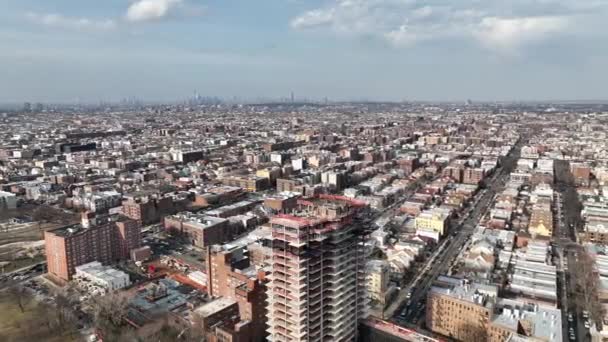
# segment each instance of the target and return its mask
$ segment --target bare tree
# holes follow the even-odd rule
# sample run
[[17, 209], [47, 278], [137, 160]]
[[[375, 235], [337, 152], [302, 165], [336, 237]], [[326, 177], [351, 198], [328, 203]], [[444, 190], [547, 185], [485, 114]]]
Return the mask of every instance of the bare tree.
[[[13, 322], [13, 328], [3, 332], [0, 336], [0, 341], [43, 341], [52, 339], [56, 337], [61, 338], [53, 340], [70, 341], [75, 341], [76, 326], [70, 321], [66, 322], [63, 326], [59, 326], [56, 316], [57, 307], [42, 303], [32, 303], [27, 305], [23, 301], [22, 306], [26, 314], [22, 315], [14, 315], [18, 317], [9, 317]], [[0, 297], [3, 297], [2, 301], [9, 300], [7, 301], [15, 300], [15, 296], [10, 291], [0, 292]]]
[[124, 331], [125, 323], [125, 319], [128, 313], [128, 308], [129, 304], [128, 299], [125, 295], [116, 292], [107, 295], [94, 297], [91, 302], [93, 310], [94, 316], [93, 320], [96, 328], [100, 331], [104, 339], [113, 340], [117, 340]]
[[199, 313], [194, 313], [192, 319], [191, 326], [188, 330], [186, 336], [186, 340], [190, 342], [204, 342], [206, 339], [206, 332], [204, 328], [203, 322], [203, 318]]
[[20, 309], [21, 313], [25, 313], [25, 307], [29, 302], [31, 299], [31, 297], [29, 293], [24, 287], [17, 284], [13, 284], [15, 285], [10, 286], [8, 290], [12, 298]]
[[48, 222], [57, 223], [67, 224], [74, 219], [74, 215], [65, 212], [61, 210], [48, 205], [41, 205], [36, 208], [32, 215], [34, 219]]
[[596, 320], [603, 318], [603, 308], [599, 299], [599, 290], [600, 286], [599, 277], [596, 269], [594, 260], [585, 249], [578, 250], [578, 261], [575, 273], [577, 296], [577, 300], [576, 302], [580, 310], [588, 310], [590, 314], [591, 319]]
[[55, 315], [57, 322], [56, 322], [59, 327], [63, 329], [67, 329], [72, 325], [68, 323], [75, 320], [75, 316], [74, 312], [75, 308], [78, 303], [77, 299], [75, 297], [75, 293], [73, 285], [68, 285], [58, 292], [55, 296], [55, 302], [56, 308]]

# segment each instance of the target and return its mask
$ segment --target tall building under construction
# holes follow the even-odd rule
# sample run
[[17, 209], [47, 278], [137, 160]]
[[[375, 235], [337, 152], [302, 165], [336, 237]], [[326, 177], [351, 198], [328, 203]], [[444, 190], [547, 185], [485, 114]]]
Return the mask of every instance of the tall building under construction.
[[272, 231], [272, 270], [271, 279], [268, 289], [268, 339], [272, 341], [351, 341], [356, 338], [358, 321], [366, 316], [367, 299], [364, 292], [365, 284], [364, 263], [368, 252], [362, 227], [358, 219], [363, 213], [366, 207], [365, 203], [338, 196], [322, 195], [312, 199], [299, 199], [296, 213], [289, 215], [277, 215], [271, 219]]

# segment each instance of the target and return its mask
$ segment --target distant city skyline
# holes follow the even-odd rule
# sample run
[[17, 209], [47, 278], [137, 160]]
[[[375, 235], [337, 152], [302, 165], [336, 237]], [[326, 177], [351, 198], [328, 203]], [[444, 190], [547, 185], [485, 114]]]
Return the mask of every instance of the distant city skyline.
[[486, 1], [460, 0], [447, 3], [439, 0], [417, 1], [378, 0], [269, 0], [261, 2], [242, 1], [154, 0], [58, 1], [24, 0], [6, 2], [0, 15], [0, 78], [0, 103], [62, 103], [112, 101], [134, 96], [144, 101], [171, 102], [186, 99], [196, 89], [201, 96], [290, 99], [293, 91], [296, 99], [316, 99], [389, 101], [416, 100], [441, 101], [509, 101], [606, 100], [604, 82], [608, 68], [608, 47], [604, 43], [608, 37], [608, 2], [587, 0]]

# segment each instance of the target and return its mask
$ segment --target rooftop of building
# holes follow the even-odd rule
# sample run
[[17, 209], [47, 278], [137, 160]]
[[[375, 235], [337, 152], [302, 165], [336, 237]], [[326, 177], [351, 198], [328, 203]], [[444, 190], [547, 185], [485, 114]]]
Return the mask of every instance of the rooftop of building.
[[488, 285], [471, 282], [465, 279], [444, 276], [440, 276], [431, 288], [430, 293], [448, 296], [460, 300], [486, 307], [490, 306], [498, 295], [498, 287], [494, 285]]
[[55, 229], [47, 231], [48, 233], [63, 237], [68, 237], [73, 236], [84, 233], [90, 230], [106, 226], [112, 223], [118, 222], [122, 222], [132, 220], [127, 217], [117, 214], [113, 214], [109, 215], [103, 215], [91, 216], [88, 221], [90, 222], [88, 226], [82, 222], [65, 226]]
[[496, 325], [501, 326], [513, 331], [517, 331], [523, 326], [527, 336], [533, 337], [548, 341], [557, 342], [562, 341], [562, 333], [561, 310], [554, 308], [531, 303], [526, 303], [517, 300], [503, 299], [499, 299], [496, 304], [491, 322]]
[[233, 210], [244, 207], [246, 207], [254, 205], [259, 202], [261, 201], [257, 199], [246, 199], [248, 200], [243, 200], [235, 203], [223, 206], [206, 212], [207, 215], [218, 215], [228, 211]]
[[213, 216], [209, 216], [207, 213], [200, 213], [182, 212], [168, 217], [173, 218], [183, 222], [187, 222], [197, 228], [204, 229], [208, 227], [227, 222], [227, 219]]
[[271, 229], [267, 226], [262, 225], [258, 227], [252, 231], [245, 234], [225, 245], [227, 249], [245, 247], [254, 242], [267, 238], [271, 238], [272, 233]]
[[97, 278], [107, 280], [128, 278], [127, 274], [119, 270], [113, 268], [109, 266], [103, 265], [99, 262], [92, 262], [76, 267], [76, 271], [85, 273]]
[[208, 317], [233, 305], [237, 303], [235, 300], [228, 297], [221, 297], [217, 299], [202, 305], [194, 310], [194, 313], [199, 315], [204, 318]]
[[170, 311], [188, 303], [188, 297], [186, 289], [176, 281], [164, 278], [166, 279], [161, 279], [154, 283], [147, 284], [146, 286], [138, 290], [136, 294], [131, 301], [131, 305], [133, 306], [143, 313], [156, 314]]
[[445, 220], [449, 217], [450, 213], [450, 209], [448, 208], [440, 208], [442, 207], [438, 208], [428, 209], [421, 212], [417, 217], [417, 218], [426, 219], [438, 219]]
[[366, 271], [369, 272], [380, 272], [386, 269], [386, 268], [390, 266], [386, 260], [369, 260], [365, 265]]
[[315, 197], [311, 197], [299, 199], [297, 203], [309, 205], [330, 207], [334, 208], [343, 207], [365, 207], [366, 205], [364, 202], [343, 196], [335, 195], [327, 195], [323, 194]]

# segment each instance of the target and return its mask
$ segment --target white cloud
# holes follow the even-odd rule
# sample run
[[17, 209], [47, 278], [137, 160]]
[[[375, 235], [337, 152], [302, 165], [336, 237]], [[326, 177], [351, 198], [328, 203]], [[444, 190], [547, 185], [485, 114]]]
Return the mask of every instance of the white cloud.
[[549, 38], [555, 34], [579, 30], [589, 16], [602, 17], [608, 16], [608, 1], [602, 0], [467, 0], [453, 0], [448, 2], [440, 0], [333, 0], [327, 6], [310, 10], [292, 19], [290, 27], [300, 30], [327, 30], [342, 35], [378, 37], [396, 46], [410, 46], [418, 42], [442, 39], [466, 39], [479, 42], [482, 46], [502, 51], [521, 48], [529, 44]]
[[127, 20], [133, 22], [139, 22], [157, 20], [166, 17], [173, 10], [182, 3], [182, 0], [138, 0], [128, 7], [126, 16]]
[[492, 48], [496, 48], [506, 50], [516, 48], [523, 44], [541, 40], [555, 33], [561, 32], [567, 29], [569, 25], [569, 20], [565, 17], [528, 17], [510, 18], [484, 17], [478, 26], [478, 30], [474, 34], [482, 43]]
[[402, 25], [396, 29], [389, 32], [385, 33], [384, 37], [393, 45], [398, 46], [409, 46], [415, 44], [422, 38], [417, 34], [411, 31], [411, 28], [407, 25]]
[[333, 10], [326, 11], [320, 10], [313, 10], [307, 12], [291, 21], [291, 26], [294, 28], [304, 28], [317, 26], [331, 23], [333, 19]]
[[58, 14], [46, 14], [31, 12], [26, 14], [26, 17], [33, 22], [47, 26], [68, 29], [83, 30], [81, 29], [90, 30], [108, 30], [116, 28], [116, 21], [109, 19], [99, 20], [80, 17], [69, 17]]

